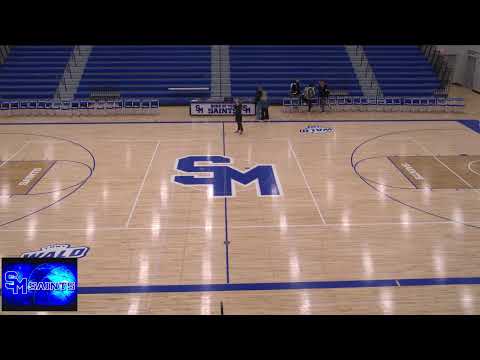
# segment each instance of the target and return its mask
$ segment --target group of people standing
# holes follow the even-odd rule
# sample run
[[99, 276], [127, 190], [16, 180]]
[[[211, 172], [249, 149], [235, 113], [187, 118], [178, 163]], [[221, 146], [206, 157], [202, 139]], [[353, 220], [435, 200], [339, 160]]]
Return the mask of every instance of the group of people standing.
[[[255, 96], [255, 100], [256, 119], [264, 121], [269, 120], [268, 103], [268, 96], [266, 91], [262, 87], [258, 87]], [[235, 133], [243, 134], [244, 128], [243, 130], [242, 107], [242, 103], [239, 98], [236, 98], [234, 102], [234, 106], [235, 120], [237, 124], [237, 129]]]
[[269, 120], [268, 103], [268, 99], [267, 92], [261, 87], [257, 87], [255, 98], [256, 120], [263, 120], [261, 121]]
[[291, 83], [290, 88], [290, 96], [299, 98], [306, 103], [308, 107], [308, 111], [310, 112], [312, 107], [312, 103], [315, 98], [319, 98], [319, 102], [322, 112], [324, 112], [326, 101], [330, 93], [328, 86], [324, 80], [319, 81], [318, 85], [316, 86], [312, 83], [305, 87], [302, 93], [299, 80], [296, 80]]

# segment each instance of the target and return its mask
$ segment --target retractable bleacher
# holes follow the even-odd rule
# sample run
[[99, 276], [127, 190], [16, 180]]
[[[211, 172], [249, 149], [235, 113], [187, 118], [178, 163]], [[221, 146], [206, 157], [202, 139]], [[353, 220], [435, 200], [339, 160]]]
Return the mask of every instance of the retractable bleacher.
[[11, 99], [49, 99], [53, 98], [71, 54], [74, 46], [14, 46], [11, 49], [5, 63], [0, 66], [0, 99], [8, 100]]
[[345, 91], [352, 96], [361, 96], [362, 92], [349, 57], [344, 46], [307, 46], [299, 45], [285, 46], [281, 45], [271, 46], [230, 46], [230, 72], [232, 96], [247, 97], [254, 96], [257, 85], [266, 89], [269, 95], [270, 104], [282, 104], [282, 100], [288, 93], [291, 80], [299, 80], [303, 88], [311, 82], [317, 84], [320, 79], [326, 80], [330, 88]]
[[434, 96], [436, 90], [440, 89], [440, 82], [432, 66], [428, 61], [418, 46], [412, 45], [406, 45], [384, 46], [377, 45], [373, 46], [364, 46], [364, 50], [382, 91], [385, 96], [415, 97]]
[[[208, 97], [210, 93], [211, 53], [210, 46], [95, 46], [92, 50], [82, 78], [74, 98], [81, 99], [88, 98], [92, 92], [107, 87], [118, 92], [123, 98], [154, 98], [159, 100], [162, 105], [187, 105], [192, 98], [199, 97]], [[190, 90], [183, 91], [184, 87]]]

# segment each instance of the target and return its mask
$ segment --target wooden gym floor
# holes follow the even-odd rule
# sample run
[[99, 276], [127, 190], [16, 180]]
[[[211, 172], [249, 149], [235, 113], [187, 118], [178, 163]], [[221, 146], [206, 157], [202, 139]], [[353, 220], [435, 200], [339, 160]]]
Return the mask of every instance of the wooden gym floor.
[[[190, 119], [183, 108], [167, 108], [158, 116], [78, 118], [1, 118], [0, 132], [0, 257], [12, 257], [56, 244], [90, 247], [88, 254], [79, 260], [80, 293], [79, 314], [220, 314], [222, 303], [224, 314], [480, 314], [480, 134], [454, 120], [471, 118], [479, 111], [478, 98], [471, 97], [467, 114], [317, 114], [284, 114], [274, 107], [271, 120], [287, 120], [283, 122], [258, 123], [246, 118], [244, 135], [236, 135], [232, 117]], [[258, 197], [255, 185], [236, 186], [236, 197], [216, 199], [206, 186], [183, 187], [173, 182], [176, 160], [187, 155], [223, 155], [233, 158], [233, 166], [242, 171], [258, 164], [274, 164], [283, 195], [276, 197]], [[327, 133], [301, 133], [308, 124], [335, 129]], [[166, 123], [133, 123], [153, 121]]]

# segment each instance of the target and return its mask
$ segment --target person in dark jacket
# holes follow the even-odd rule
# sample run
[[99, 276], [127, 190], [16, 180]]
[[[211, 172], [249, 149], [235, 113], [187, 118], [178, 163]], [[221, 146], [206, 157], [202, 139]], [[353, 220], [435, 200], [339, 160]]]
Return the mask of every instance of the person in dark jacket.
[[263, 91], [261, 87], [257, 87], [256, 93], [255, 96], [255, 102], [256, 116], [256, 120], [262, 120], [262, 106], [260, 101]]
[[237, 131], [235, 131], [235, 133], [239, 133], [241, 135], [243, 134], [244, 128], [243, 130], [242, 115], [242, 107], [243, 105], [238, 97], [237, 99], [236, 97], [234, 107], [235, 116], [235, 120], [237, 124]]
[[299, 80], [296, 80], [292, 82], [290, 86], [290, 96], [292, 97], [296, 97], [300, 96], [301, 92], [300, 84]]
[[260, 102], [262, 109], [261, 116], [261, 120], [266, 121], [264, 120], [269, 120], [269, 111], [268, 96], [266, 91], [264, 90], [262, 90], [261, 99], [260, 97]]
[[322, 112], [324, 112], [326, 101], [330, 93], [330, 92], [326, 83], [323, 79], [319, 82], [318, 89], [319, 102], [322, 110]]

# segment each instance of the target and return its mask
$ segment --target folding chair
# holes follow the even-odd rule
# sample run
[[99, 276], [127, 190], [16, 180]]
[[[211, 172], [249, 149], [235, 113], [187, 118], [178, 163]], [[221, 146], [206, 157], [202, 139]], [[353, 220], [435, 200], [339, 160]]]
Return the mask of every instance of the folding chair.
[[430, 97], [428, 100], [428, 105], [427, 111], [430, 112], [435, 112], [436, 110], [436, 98], [434, 97]]
[[28, 115], [28, 101], [24, 100], [20, 100], [22, 101], [19, 101], [18, 114], [21, 115]]
[[80, 114], [80, 101], [76, 100], [72, 100], [71, 103], [71, 115], [74, 116], [74, 115], [77, 116]]
[[411, 98], [403, 98], [403, 107], [404, 111], [409, 112], [413, 111], [413, 99]]
[[398, 97], [393, 97], [393, 103], [392, 110], [395, 111], [402, 111], [403, 107], [403, 103], [402, 98]]
[[151, 109], [153, 114], [158, 113], [160, 108], [160, 105], [159, 100], [152, 100], [151, 103]]
[[114, 100], [114, 111], [113, 109], [114, 114], [123, 114], [124, 111], [123, 100]]
[[98, 115], [105, 115], [106, 113], [106, 104], [104, 100], [99, 100], [95, 102], [95, 114]]
[[435, 106], [435, 110], [438, 112], [446, 112], [447, 110], [447, 99], [443, 97], [437, 97], [436, 100]]
[[426, 112], [430, 111], [430, 104], [431, 106], [430, 98], [420, 98], [418, 108], [420, 112]]
[[96, 114], [96, 102], [92, 100], [88, 100], [87, 103], [87, 114]]
[[0, 113], [1, 115], [10, 116], [10, 102], [6, 101], [0, 103]]
[[51, 106], [50, 109], [50, 114], [52, 115], [56, 115], [60, 114], [61, 110], [62, 102], [60, 101], [53, 101]]
[[60, 113], [63, 115], [67, 115], [71, 116], [72, 114], [72, 109], [71, 102], [69, 101], [63, 101], [61, 102], [61, 106]]
[[107, 100], [105, 106], [105, 113], [108, 114], [113, 114], [115, 107], [114, 101], [112, 100]]
[[292, 99], [290, 98], [283, 98], [282, 101], [282, 111], [285, 112], [291, 112], [292, 110]]
[[133, 112], [133, 100], [129, 99], [125, 99], [124, 102], [124, 114], [132, 114]]
[[141, 100], [140, 103], [141, 110], [139, 111], [143, 114], [147, 114], [150, 113], [151, 109], [151, 102], [148, 100]]
[[290, 110], [293, 112], [294, 111], [298, 112], [299, 111], [301, 106], [302, 106], [302, 101], [300, 97], [294, 97], [290, 99], [291, 101], [291, 106]]
[[328, 97], [326, 101], [326, 107], [327, 111], [336, 111], [337, 109], [337, 97]]
[[342, 97], [337, 97], [337, 107], [338, 111], [346, 111], [347, 102], [346, 97], [340, 96]]
[[375, 110], [378, 111], [385, 111], [386, 109], [386, 98], [382, 97], [377, 97], [376, 105]]
[[18, 115], [19, 111], [19, 102], [14, 100], [10, 102], [10, 114], [13, 115]]
[[39, 115], [45, 115], [46, 113], [46, 101], [42, 100], [37, 100], [36, 103], [36, 114]]
[[369, 104], [369, 98], [367, 97], [361, 97], [360, 102], [360, 111], [366, 112], [364, 111], [369, 111], [370, 107]]
[[422, 102], [421, 98], [412, 98], [412, 111], [415, 112], [420, 112], [421, 110]]
[[38, 110], [37, 112], [38, 105], [38, 101], [36, 100], [29, 100], [28, 103], [27, 108], [28, 106], [28, 111], [29, 115], [34, 116], [38, 115]]
[[362, 102], [362, 98], [358, 96], [354, 96], [356, 97], [352, 97], [352, 99], [351, 110], [356, 111], [361, 111]]
[[384, 98], [385, 102], [385, 106], [384, 104], [385, 111], [392, 112], [395, 103], [394, 102], [394, 98], [392, 97], [386, 97]]
[[132, 106], [133, 114], [136, 114], [141, 113], [141, 101], [137, 99], [133, 99], [135, 100], [132, 100]]
[[366, 107], [366, 111], [374, 111], [376, 110], [377, 102], [377, 98], [375, 97], [366, 97], [365, 99]]
[[88, 114], [88, 109], [89, 109], [88, 105], [88, 101], [84, 100], [80, 100], [79, 103], [79, 115], [81, 116], [85, 114]]
[[44, 101], [42, 105], [43, 105], [43, 113], [46, 115], [51, 115], [52, 109], [51, 111], [52, 105], [52, 101]]

